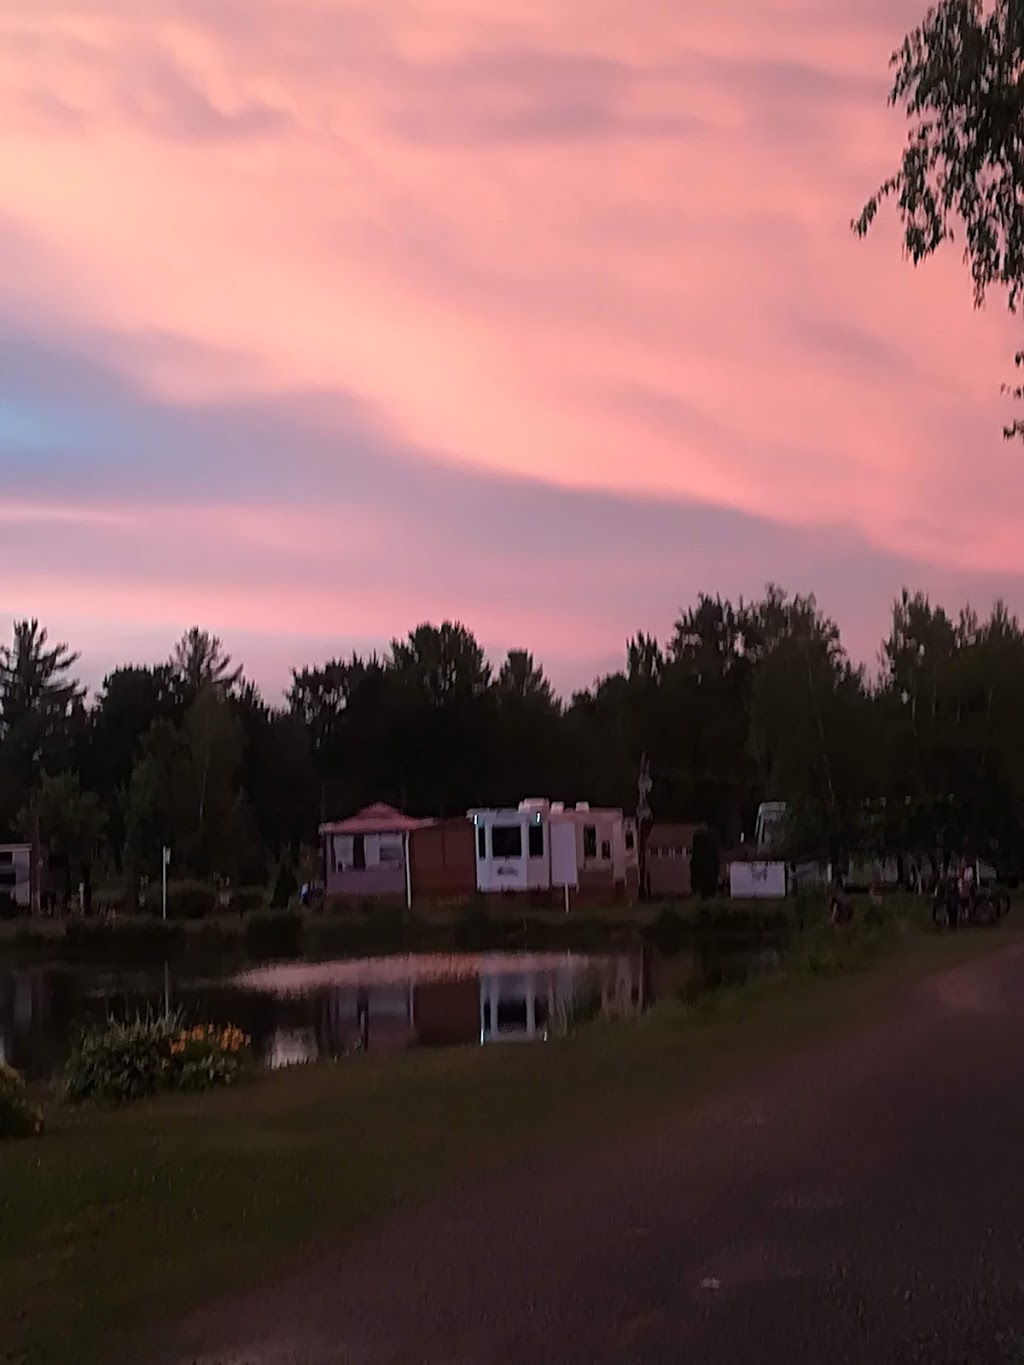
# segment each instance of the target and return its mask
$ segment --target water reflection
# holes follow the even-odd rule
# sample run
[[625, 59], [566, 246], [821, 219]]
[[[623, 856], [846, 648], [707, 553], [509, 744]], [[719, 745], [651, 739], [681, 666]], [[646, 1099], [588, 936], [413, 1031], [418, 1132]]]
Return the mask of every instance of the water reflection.
[[[317, 1019], [304, 1036], [311, 1055], [335, 1055], [357, 1049], [397, 1049], [417, 1044], [431, 1046], [545, 1039], [553, 1027], [568, 1022], [583, 1000], [604, 1016], [621, 1015], [643, 1009], [648, 1001], [643, 954], [595, 959], [570, 954], [424, 955], [318, 963], [281, 963], [249, 970], [233, 979], [238, 988], [297, 1007], [313, 1004]], [[267, 1053], [267, 1063], [275, 1066], [276, 1049]]]
[[308, 1063], [316, 1060], [320, 1053], [319, 1045], [314, 1029], [278, 1029], [271, 1035], [265, 1053], [265, 1064], [273, 1069]]
[[410, 1047], [527, 1041], [547, 1038], [583, 1010], [589, 1015], [621, 1016], [645, 1009], [652, 997], [648, 961], [643, 953], [596, 957], [567, 954], [498, 953], [479, 955], [421, 955], [326, 962], [287, 962], [258, 967], [222, 977], [176, 978], [170, 966], [130, 971], [53, 965], [0, 974], [0, 1056], [33, 1078], [47, 1078], [60, 1071], [72, 1033], [84, 1023], [170, 1006], [183, 1008], [188, 1016], [216, 1023], [236, 1023], [250, 1035], [258, 1059], [269, 1068], [290, 1066], [362, 1049], [378, 1052]]

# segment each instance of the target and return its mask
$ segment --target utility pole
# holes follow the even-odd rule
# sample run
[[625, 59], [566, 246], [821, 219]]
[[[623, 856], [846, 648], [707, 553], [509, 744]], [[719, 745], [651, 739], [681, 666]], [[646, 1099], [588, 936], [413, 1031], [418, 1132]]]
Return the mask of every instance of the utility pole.
[[31, 896], [33, 914], [37, 915], [41, 914], [41, 868], [42, 862], [40, 833], [39, 794], [37, 786], [34, 792], [33, 807], [33, 834]]
[[40, 829], [41, 752], [37, 749], [33, 755], [34, 778], [33, 789], [33, 832], [32, 863], [30, 883], [30, 896], [32, 913], [36, 915], [42, 914], [42, 859]]
[[167, 916], [167, 872], [171, 857], [171, 849], [165, 845], [162, 849], [162, 917], [166, 922]]
[[652, 783], [646, 750], [641, 756], [637, 788], [638, 797], [636, 810], [638, 867], [640, 880], [640, 894], [642, 899], [646, 899], [647, 893], [646, 881], [645, 826], [651, 821], [652, 813], [648, 798], [652, 788]]

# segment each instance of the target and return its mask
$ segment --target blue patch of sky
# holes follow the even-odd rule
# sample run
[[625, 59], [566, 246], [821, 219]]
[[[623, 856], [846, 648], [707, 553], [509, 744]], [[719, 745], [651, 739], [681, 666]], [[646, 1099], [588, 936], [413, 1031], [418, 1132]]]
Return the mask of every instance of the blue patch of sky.
[[17, 454], [19, 450], [31, 452], [46, 451], [61, 439], [54, 423], [39, 412], [13, 403], [0, 397], [0, 452], [8, 455]]

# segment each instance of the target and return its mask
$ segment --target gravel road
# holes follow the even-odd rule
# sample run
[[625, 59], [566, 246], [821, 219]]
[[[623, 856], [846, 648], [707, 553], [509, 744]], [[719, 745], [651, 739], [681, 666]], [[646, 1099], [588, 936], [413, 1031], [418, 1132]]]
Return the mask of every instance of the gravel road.
[[176, 1365], [540, 1365], [657, 1362], [769, 1363], [907, 1362], [952, 1365], [1024, 1361], [1024, 950], [1016, 947], [918, 984], [869, 1026], [793, 1054], [760, 1075], [621, 1144], [598, 1146], [570, 1162], [537, 1159], [498, 1181], [473, 1185], [395, 1219], [308, 1271], [244, 1299], [211, 1306], [182, 1325], [165, 1358]]

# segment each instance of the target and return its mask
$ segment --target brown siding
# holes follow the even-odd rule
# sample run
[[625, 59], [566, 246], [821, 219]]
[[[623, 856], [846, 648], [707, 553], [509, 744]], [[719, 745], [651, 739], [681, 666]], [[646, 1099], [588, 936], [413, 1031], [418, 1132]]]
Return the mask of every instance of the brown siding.
[[649, 893], [652, 897], [688, 896], [692, 889], [689, 857], [681, 853], [676, 856], [666, 856], [662, 853], [648, 853], [646, 863], [647, 880]]
[[651, 897], [665, 897], [688, 896], [691, 892], [690, 854], [694, 834], [704, 826], [692, 823], [655, 823], [651, 828], [645, 841], [645, 866], [648, 891]]
[[475, 833], [472, 823], [464, 817], [438, 822], [410, 833], [410, 862], [413, 900], [467, 897], [473, 895], [476, 889]]

